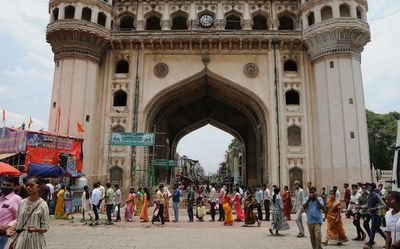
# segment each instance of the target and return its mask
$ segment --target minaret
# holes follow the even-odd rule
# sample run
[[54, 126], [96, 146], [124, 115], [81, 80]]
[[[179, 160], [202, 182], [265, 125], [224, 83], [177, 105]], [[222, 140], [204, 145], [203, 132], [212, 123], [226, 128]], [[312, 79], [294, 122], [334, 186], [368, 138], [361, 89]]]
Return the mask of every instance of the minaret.
[[[93, 157], [99, 128], [96, 121], [100, 113], [97, 106], [100, 99], [100, 74], [102, 58], [110, 45], [110, 31], [113, 24], [114, 13], [112, 0], [92, 1], [88, 0], [68, 1], [57, 1], [51, 0], [49, 6], [50, 16], [50, 23], [47, 28], [47, 42], [51, 44], [54, 55], [55, 67], [50, 111], [49, 130], [58, 134], [84, 137], [84, 172], [90, 174], [95, 166], [97, 159]], [[78, 134], [77, 126], [78, 121], [86, 131], [82, 134]]]
[[311, 63], [311, 82], [309, 82], [311, 91], [313, 124], [315, 159], [315, 179], [321, 179], [319, 185], [335, 184], [341, 187], [344, 182], [352, 183], [371, 179], [365, 105], [361, 69], [361, 53], [364, 47], [370, 40], [370, 32], [366, 17], [368, 8], [366, 0], [354, 0], [350, 1], [328, 0], [324, 1], [310, 0], [301, 0], [300, 10], [303, 28], [303, 38], [306, 45]]

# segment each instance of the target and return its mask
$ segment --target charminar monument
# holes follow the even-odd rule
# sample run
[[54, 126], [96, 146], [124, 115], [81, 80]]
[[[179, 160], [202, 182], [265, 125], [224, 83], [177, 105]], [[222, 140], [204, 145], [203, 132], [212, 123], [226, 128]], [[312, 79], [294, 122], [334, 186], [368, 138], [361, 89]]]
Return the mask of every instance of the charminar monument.
[[[149, 185], [151, 177], [155, 179], [152, 183], [170, 183], [175, 177], [174, 168], [152, 166], [152, 161], [159, 159], [174, 160], [178, 141], [187, 134], [207, 124], [217, 127], [233, 135], [243, 144], [242, 166], [238, 172], [244, 184], [251, 186], [261, 184], [291, 185], [294, 180], [309, 181], [318, 186], [330, 186], [371, 180], [371, 175], [361, 65], [363, 48], [371, 40], [367, 16], [368, 5], [366, 0], [176, 0], [51, 0], [49, 6], [50, 22], [47, 28], [47, 40], [52, 46], [55, 65], [49, 125], [49, 130], [71, 136], [82, 136], [84, 140], [84, 172], [92, 182], [98, 180], [121, 184], [124, 189], [132, 185]], [[155, 133], [156, 147], [138, 147], [110, 145], [111, 132]], [[79, 122], [86, 131], [79, 135], [75, 126]]]

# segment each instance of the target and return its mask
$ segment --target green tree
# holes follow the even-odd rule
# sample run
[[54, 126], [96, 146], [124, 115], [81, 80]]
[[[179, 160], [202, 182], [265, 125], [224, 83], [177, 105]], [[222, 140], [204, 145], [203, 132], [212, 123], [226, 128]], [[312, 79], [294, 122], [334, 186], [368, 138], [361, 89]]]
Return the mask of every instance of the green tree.
[[396, 140], [397, 124], [396, 120], [400, 118], [400, 112], [392, 112], [385, 114], [374, 113], [374, 112], [367, 110], [367, 117], [368, 135], [370, 154], [370, 158], [371, 162], [376, 169], [387, 170], [391, 170], [392, 168], [394, 152]]

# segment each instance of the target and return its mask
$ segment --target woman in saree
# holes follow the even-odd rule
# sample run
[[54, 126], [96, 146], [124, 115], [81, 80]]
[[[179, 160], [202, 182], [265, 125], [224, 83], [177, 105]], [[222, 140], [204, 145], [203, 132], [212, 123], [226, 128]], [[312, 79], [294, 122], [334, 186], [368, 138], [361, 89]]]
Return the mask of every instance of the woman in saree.
[[133, 215], [135, 211], [135, 204], [136, 196], [135, 191], [132, 187], [131, 189], [127, 199], [125, 202], [126, 203], [125, 216], [125, 220], [129, 222], [132, 222], [133, 220]]
[[329, 196], [326, 205], [327, 211], [326, 215], [327, 227], [326, 241], [321, 244], [328, 245], [328, 241], [331, 240], [337, 241], [338, 246], [343, 244], [343, 243], [348, 241], [343, 225], [340, 212], [341, 208], [341, 204], [339, 200], [336, 200], [336, 195], [335, 191], [331, 190], [329, 193]]
[[279, 231], [285, 230], [289, 230], [290, 228], [286, 218], [283, 213], [283, 203], [280, 194], [280, 190], [277, 186], [275, 189], [274, 187], [274, 193], [272, 199], [272, 218], [271, 227], [269, 228], [269, 232], [273, 235], [274, 235], [273, 231], [275, 231], [275, 235], [279, 235]]
[[245, 215], [245, 226], [255, 224], [257, 221], [258, 226], [262, 225], [260, 224], [262, 223], [258, 220], [258, 216], [253, 212], [254, 207], [256, 207], [257, 203], [255, 198], [251, 191], [247, 190], [246, 193], [246, 198], [244, 203]]
[[150, 195], [148, 190], [146, 187], [143, 189], [144, 191], [143, 195], [142, 200], [143, 198], [141, 209], [140, 218], [141, 222], [149, 222], [148, 211], [148, 207], [150, 199]]
[[232, 202], [231, 198], [229, 194], [229, 189], [227, 189], [222, 199], [223, 204], [223, 208], [225, 213], [224, 225], [228, 226], [232, 226], [234, 224], [234, 220], [231, 203]]
[[134, 215], [136, 216], [140, 216], [142, 204], [143, 202], [143, 191], [141, 187], [139, 187], [138, 192], [136, 194], [136, 199], [135, 206], [136, 204]]
[[282, 201], [283, 203], [283, 208], [284, 206], [283, 212], [287, 220], [291, 220], [290, 213], [292, 208], [291, 205], [291, 198], [288, 186], [284, 186], [284, 190], [281, 194]]
[[64, 210], [64, 200], [65, 186], [61, 186], [61, 187], [57, 194], [57, 199], [55, 211], [55, 218], [58, 219], [64, 219], [65, 215]]
[[163, 212], [163, 217], [165, 222], [169, 222], [169, 206], [170, 198], [172, 195], [168, 189], [168, 188], [166, 185], [163, 190], [164, 205]]
[[234, 206], [237, 218], [235, 220], [240, 222], [244, 220], [244, 213], [241, 207], [241, 199], [239, 191], [239, 188], [236, 188], [235, 191], [236, 192], [233, 200], [234, 204]]

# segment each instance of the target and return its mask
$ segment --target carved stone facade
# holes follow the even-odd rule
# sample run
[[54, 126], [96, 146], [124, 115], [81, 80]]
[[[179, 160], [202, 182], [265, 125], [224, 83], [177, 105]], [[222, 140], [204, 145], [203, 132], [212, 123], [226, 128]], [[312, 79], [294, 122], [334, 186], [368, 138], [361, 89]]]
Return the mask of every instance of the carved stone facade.
[[[77, 135], [75, 128], [76, 122], [83, 123], [86, 131], [84, 135], [84, 171], [91, 180], [112, 180], [127, 188], [131, 185], [149, 185], [158, 182], [174, 182], [170, 170], [151, 167], [152, 154], [159, 159], [174, 159], [177, 145], [182, 137], [206, 124], [211, 124], [233, 135], [244, 144], [242, 182], [249, 185], [264, 184], [292, 185], [293, 180], [311, 181], [318, 186], [370, 180], [368, 144], [363, 89], [360, 65], [362, 49], [370, 39], [369, 25], [366, 21], [367, 0], [280, 0], [268, 1], [246, 0], [242, 1], [214, 0], [179, 1], [165, 0], [144, 1], [122, 0], [51, 0], [49, 9], [51, 16], [47, 31], [47, 39], [54, 51], [55, 69], [49, 129], [69, 135]], [[110, 146], [108, 141], [112, 132], [155, 132], [158, 147], [154, 148]]]

